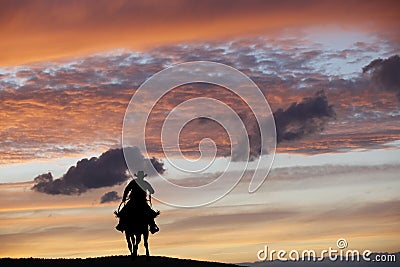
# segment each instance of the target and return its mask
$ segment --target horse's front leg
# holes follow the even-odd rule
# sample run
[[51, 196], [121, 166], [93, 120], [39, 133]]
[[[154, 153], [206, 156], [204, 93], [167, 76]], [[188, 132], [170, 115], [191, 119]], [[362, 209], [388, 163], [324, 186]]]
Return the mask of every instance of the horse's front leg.
[[137, 246], [135, 244], [136, 240], [135, 239], [135, 235], [133, 234], [131, 234], [132, 243], [134, 244], [132, 255], [135, 257], [137, 256]]
[[148, 242], [149, 233], [148, 231], [143, 233], [144, 244], [146, 251], [146, 256], [147, 260], [150, 260], [150, 255], [149, 251]]
[[135, 260], [137, 256], [137, 247], [135, 237], [136, 236], [132, 233], [130, 233], [130, 236], [133, 246], [131, 250], [131, 254], [132, 260]]
[[135, 243], [134, 250], [136, 251], [136, 255], [137, 254], [139, 243], [140, 245], [141, 240], [141, 236], [140, 234], [136, 234], [135, 237], [136, 237], [136, 241]]

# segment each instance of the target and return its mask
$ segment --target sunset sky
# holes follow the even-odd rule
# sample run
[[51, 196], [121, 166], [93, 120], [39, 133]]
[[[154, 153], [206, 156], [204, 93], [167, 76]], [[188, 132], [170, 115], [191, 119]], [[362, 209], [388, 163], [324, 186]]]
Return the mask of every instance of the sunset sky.
[[[104, 177], [103, 169], [118, 168], [124, 116], [130, 100], [140, 85], [157, 72], [179, 63], [207, 60], [226, 64], [248, 75], [259, 87], [273, 112], [277, 129], [276, 153], [270, 174], [258, 191], [250, 195], [247, 190], [253, 166], [232, 192], [220, 200], [200, 208], [177, 208], [155, 201], [154, 208], [162, 211], [157, 221], [161, 230], [150, 238], [150, 251], [154, 255], [238, 263], [257, 261], [256, 252], [267, 244], [273, 249], [325, 249], [336, 244], [338, 238], [346, 238], [350, 249], [395, 252], [400, 250], [400, 77], [400, 4], [396, 1], [260, 1], [196, 0], [148, 1], [12, 1], [0, 0], [0, 257], [89, 257], [129, 253], [123, 235], [114, 228], [118, 221], [113, 214], [119, 203], [118, 199], [102, 199], [107, 192], [116, 191], [121, 196], [127, 177]], [[161, 126], [169, 111], [186, 100], [201, 96], [219, 99], [229, 105], [243, 121], [254, 145], [258, 132], [253, 131], [255, 122], [250, 109], [235, 95], [216, 85], [192, 84], [175, 88], [158, 102], [147, 124], [147, 154], [140, 150], [135, 151], [140, 165], [153, 156], [164, 163], [164, 176], [183, 186], [198, 186], [211, 181], [222, 172], [224, 163], [232, 157], [236, 167], [232, 177], [243, 168], [241, 158], [230, 151], [229, 139], [221, 126], [211, 121], [193, 120], [181, 131], [179, 146], [185, 156], [196, 158], [200, 140], [207, 137], [214, 139], [218, 149], [216, 163], [204, 173], [183, 176], [165, 159], [160, 140]], [[84, 172], [86, 161], [82, 161], [75, 173], [66, 171], [80, 160], [100, 156], [96, 167], [101, 174]], [[35, 187], [35, 178], [48, 172], [54, 180], [45, 180], [42, 187]]]

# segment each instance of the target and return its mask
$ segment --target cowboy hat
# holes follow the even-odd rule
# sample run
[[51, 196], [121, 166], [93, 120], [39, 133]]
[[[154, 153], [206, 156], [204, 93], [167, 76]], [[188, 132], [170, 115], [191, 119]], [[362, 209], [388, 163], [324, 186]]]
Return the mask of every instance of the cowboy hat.
[[143, 178], [147, 176], [148, 175], [143, 172], [145, 171], [138, 171], [137, 174], [134, 174], [135, 177], [139, 178]]

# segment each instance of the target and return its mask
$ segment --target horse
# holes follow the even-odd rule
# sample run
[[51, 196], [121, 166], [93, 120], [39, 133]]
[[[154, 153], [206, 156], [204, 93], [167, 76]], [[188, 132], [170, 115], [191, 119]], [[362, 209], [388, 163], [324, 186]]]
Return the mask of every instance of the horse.
[[149, 231], [148, 221], [146, 219], [144, 215], [135, 217], [135, 221], [130, 221], [125, 231], [125, 235], [129, 251], [130, 251], [132, 259], [135, 259], [138, 255], [138, 247], [141, 241], [141, 236], [143, 236], [144, 245], [146, 252], [146, 259], [150, 261], [150, 255], [148, 243]]
[[[125, 229], [125, 237], [127, 242], [128, 248], [131, 254], [132, 259], [135, 259], [138, 255], [138, 247], [141, 241], [141, 237], [143, 236], [144, 244], [146, 251], [146, 259], [150, 261], [150, 254], [148, 245], [149, 229], [149, 221], [146, 215], [143, 210], [143, 206], [138, 205], [134, 202], [130, 202], [124, 211], [126, 220]], [[119, 205], [118, 210], [114, 212], [117, 218], [121, 216], [121, 207], [123, 203], [125, 208], [126, 205], [125, 202], [121, 202], [120, 206]], [[159, 212], [157, 212], [155, 216], [158, 216]], [[128, 210], [130, 212], [127, 214]]]

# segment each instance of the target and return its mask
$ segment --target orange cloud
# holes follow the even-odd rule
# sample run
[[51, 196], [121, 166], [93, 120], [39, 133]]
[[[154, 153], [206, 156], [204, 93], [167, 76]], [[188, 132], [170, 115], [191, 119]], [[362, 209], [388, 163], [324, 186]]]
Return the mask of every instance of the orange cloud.
[[[354, 148], [382, 147], [381, 145], [398, 139], [399, 132], [397, 102], [389, 92], [372, 90], [367, 78], [360, 75], [350, 79], [329, 76], [338, 59], [346, 67], [352, 67], [353, 61], [365, 66], [374, 58], [371, 54], [387, 52], [379, 50], [382, 43], [361, 45], [357, 43], [349, 46], [344, 57], [339, 53], [326, 52], [319, 47], [314, 47], [312, 43], [300, 49], [295, 42], [274, 40], [273, 46], [263, 38], [249, 38], [238, 41], [180, 46], [167, 46], [144, 53], [122, 52], [97, 55], [72, 60], [0, 69], [0, 130], [0, 163], [16, 163], [39, 158], [53, 158], [69, 156], [80, 157], [89, 153], [98, 155], [112, 147], [121, 147], [121, 131], [125, 110], [136, 88], [146, 79], [172, 62], [206, 59], [228, 64], [245, 72], [256, 82], [268, 100], [272, 110], [286, 109], [294, 102], [300, 103], [303, 98], [312, 96], [319, 90], [324, 89], [329, 103], [337, 113], [337, 118], [326, 125], [322, 135], [317, 133], [292, 142], [280, 142], [278, 152], [322, 153]], [[232, 107], [241, 117], [246, 125], [254, 125], [254, 119], [248, 107], [237, 96], [222, 88], [214, 86], [197, 84], [174, 89], [158, 102], [149, 119], [146, 139], [150, 156], [163, 157], [160, 139], [161, 126], [167, 115], [175, 106], [187, 100], [200, 96], [218, 99]], [[217, 143], [219, 156], [230, 156], [230, 143], [223, 129], [217, 125], [199, 120], [188, 124], [181, 133], [180, 146], [186, 156], [198, 156], [198, 143], [205, 137], [210, 137]], [[328, 67], [321, 73], [321, 64]], [[249, 43], [255, 47], [249, 48]], [[370, 127], [372, 122], [376, 127]]]
[[340, 4], [329, 1], [278, 1], [243, 0], [233, 1], [218, 0], [198, 1], [193, 0], [187, 1], [174, 0], [167, 3], [163, 1], [104, 1], [28, 1], [10, 1], [2, 4], [0, 14], [0, 33], [2, 40], [0, 47], [0, 65], [15, 65], [28, 62], [47, 60], [62, 57], [84, 54], [118, 48], [130, 48], [142, 50], [162, 45], [185, 41], [200, 41], [223, 38], [229, 36], [240, 36], [252, 34], [273, 34], [291, 27], [295, 28], [313, 26], [338, 25], [344, 28], [354, 28], [364, 31], [373, 31], [397, 39], [400, 19], [398, 15], [399, 5], [398, 1], [346, 1]]

